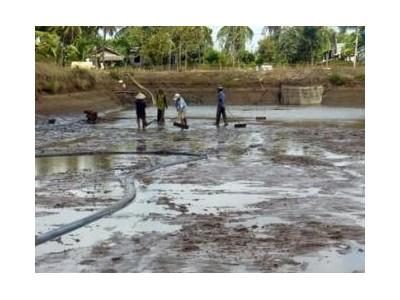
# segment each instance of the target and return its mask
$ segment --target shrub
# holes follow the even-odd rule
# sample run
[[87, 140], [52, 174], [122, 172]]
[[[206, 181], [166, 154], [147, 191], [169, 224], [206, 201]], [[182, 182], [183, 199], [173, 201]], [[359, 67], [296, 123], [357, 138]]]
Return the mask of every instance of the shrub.
[[360, 75], [356, 75], [355, 78], [357, 80], [363, 82], [365, 82], [365, 74], [358, 74]]
[[346, 78], [340, 75], [335, 73], [335, 74], [330, 75], [328, 78], [329, 81], [332, 85], [341, 86], [347, 83], [347, 82]]
[[64, 92], [84, 91], [95, 87], [97, 81], [97, 77], [95, 72], [89, 70], [78, 68], [71, 69], [69, 68], [63, 68], [55, 64], [41, 63], [36, 63], [35, 73], [36, 85], [36, 91], [41, 92], [41, 91], [53, 94]]
[[116, 70], [110, 70], [109, 74], [112, 79], [119, 80], [121, 79], [121, 77], [118, 71]]

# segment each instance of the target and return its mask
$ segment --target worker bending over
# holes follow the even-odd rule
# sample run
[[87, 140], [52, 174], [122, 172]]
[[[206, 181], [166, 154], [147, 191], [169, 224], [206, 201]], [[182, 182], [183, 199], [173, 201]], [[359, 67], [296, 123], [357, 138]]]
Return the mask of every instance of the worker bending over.
[[175, 94], [174, 98], [173, 99], [175, 103], [175, 106], [177, 110], [178, 115], [178, 119], [181, 125], [187, 126], [186, 111], [187, 106], [186, 102], [183, 97], [179, 94]]

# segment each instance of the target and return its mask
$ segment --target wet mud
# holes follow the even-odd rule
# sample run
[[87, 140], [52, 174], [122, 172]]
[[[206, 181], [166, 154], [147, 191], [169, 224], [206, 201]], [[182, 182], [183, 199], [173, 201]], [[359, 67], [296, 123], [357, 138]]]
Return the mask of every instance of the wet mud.
[[[208, 159], [178, 165], [135, 177], [137, 198], [126, 208], [59, 238], [36, 247], [36, 272], [364, 272], [364, 177], [365, 136], [364, 123], [364, 110], [359, 108], [303, 107], [247, 106], [230, 108], [237, 119], [248, 124], [246, 128], [233, 128], [233, 122], [226, 128], [217, 128], [213, 125], [214, 107], [191, 107], [188, 115], [190, 130], [182, 130], [172, 126], [174, 111], [167, 111], [167, 123], [164, 127], [150, 126], [144, 131], [137, 130], [133, 112], [129, 110], [108, 114], [105, 121], [90, 125], [79, 121], [80, 116], [64, 116], [64, 124], [47, 124], [39, 120], [36, 124], [36, 154], [90, 151], [138, 151], [169, 150], [208, 153]], [[124, 191], [122, 184], [123, 176], [151, 166], [183, 160], [178, 156], [126, 155], [94, 155], [89, 156], [36, 158], [35, 198], [36, 206], [36, 233], [39, 234], [89, 214], [122, 198]], [[266, 120], [256, 121], [255, 116], [266, 115]], [[155, 111], [149, 109], [149, 120], [155, 117]]]

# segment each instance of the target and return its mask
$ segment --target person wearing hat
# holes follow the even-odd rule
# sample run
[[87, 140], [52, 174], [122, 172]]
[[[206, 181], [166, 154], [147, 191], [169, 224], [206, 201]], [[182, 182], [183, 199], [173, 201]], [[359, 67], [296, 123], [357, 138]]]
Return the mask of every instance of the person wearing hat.
[[146, 119], [146, 113], [145, 111], [146, 105], [145, 101], [146, 97], [143, 93], [139, 92], [135, 97], [136, 112], [137, 120], [137, 124], [139, 129], [141, 128], [140, 125], [140, 120], [142, 120], [142, 126], [143, 130], [145, 128], [147, 124]]
[[173, 99], [175, 103], [175, 106], [177, 110], [178, 115], [178, 119], [181, 125], [187, 126], [186, 114], [186, 110], [187, 106], [186, 102], [183, 97], [179, 94], [175, 94]]
[[166, 108], [167, 109], [168, 109], [168, 105], [167, 102], [166, 97], [163, 90], [162, 89], [158, 89], [156, 96], [157, 115], [157, 121], [159, 125], [161, 125], [165, 123], [165, 119], [164, 117]]
[[225, 96], [224, 91], [222, 86], [218, 86], [217, 91], [217, 98], [218, 100], [216, 118], [216, 126], [219, 127], [219, 124], [221, 116], [222, 115], [224, 121], [224, 125], [226, 126], [228, 125], [226, 116], [225, 107]]

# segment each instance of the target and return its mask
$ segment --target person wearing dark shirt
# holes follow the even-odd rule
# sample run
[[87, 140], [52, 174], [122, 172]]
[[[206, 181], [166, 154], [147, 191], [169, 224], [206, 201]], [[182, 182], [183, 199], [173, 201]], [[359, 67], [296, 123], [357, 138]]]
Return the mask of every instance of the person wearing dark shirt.
[[221, 116], [222, 115], [224, 121], [224, 125], [226, 126], [228, 125], [226, 116], [225, 107], [225, 96], [224, 91], [222, 86], [218, 86], [217, 91], [217, 97], [218, 101], [217, 105], [216, 122], [216, 126], [219, 127], [219, 124]]
[[135, 97], [136, 114], [137, 118], [137, 124], [139, 129], [141, 128], [140, 124], [140, 120], [142, 120], [142, 126], [143, 130], [145, 128], [147, 124], [146, 119], [146, 115], [145, 108], [146, 110], [146, 105], [145, 101], [146, 97], [144, 94], [140, 93], [138, 93]]

